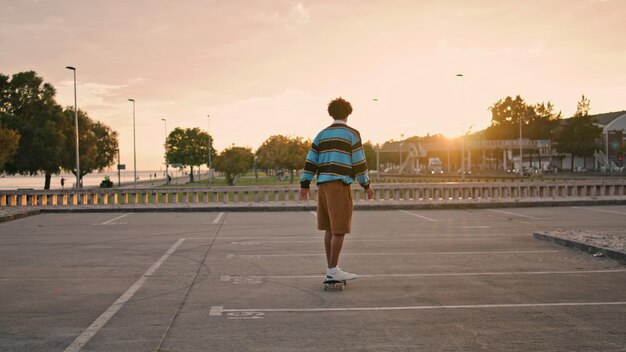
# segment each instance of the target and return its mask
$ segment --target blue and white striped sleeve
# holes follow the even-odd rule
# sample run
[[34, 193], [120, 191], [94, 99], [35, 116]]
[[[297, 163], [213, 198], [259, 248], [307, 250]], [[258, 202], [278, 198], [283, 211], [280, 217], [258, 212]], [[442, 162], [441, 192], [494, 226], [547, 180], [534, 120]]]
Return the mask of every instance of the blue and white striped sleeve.
[[361, 143], [360, 136], [356, 136], [356, 140], [353, 144], [352, 149], [352, 169], [357, 181], [364, 189], [368, 189], [370, 185], [370, 182], [368, 174], [368, 169], [365, 155], [363, 147]]
[[307, 154], [303, 173], [300, 180], [301, 188], [310, 188], [310, 184], [316, 174], [318, 169], [319, 149], [318, 143], [317, 139], [314, 140], [310, 149]]

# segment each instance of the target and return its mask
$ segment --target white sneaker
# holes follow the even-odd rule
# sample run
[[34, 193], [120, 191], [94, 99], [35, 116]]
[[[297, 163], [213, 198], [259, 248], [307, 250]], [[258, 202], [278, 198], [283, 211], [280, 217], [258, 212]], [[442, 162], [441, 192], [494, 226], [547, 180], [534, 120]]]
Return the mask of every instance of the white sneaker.
[[355, 274], [342, 271], [339, 267], [335, 267], [333, 268], [327, 269], [326, 280], [335, 280], [337, 281], [352, 280], [357, 278], [357, 275]]

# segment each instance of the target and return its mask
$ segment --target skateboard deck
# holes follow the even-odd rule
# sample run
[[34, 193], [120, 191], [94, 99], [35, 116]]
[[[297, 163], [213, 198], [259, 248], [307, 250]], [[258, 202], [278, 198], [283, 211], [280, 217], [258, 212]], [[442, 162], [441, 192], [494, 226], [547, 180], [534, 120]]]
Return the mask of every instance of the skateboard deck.
[[326, 291], [333, 290], [337, 290], [342, 291], [344, 290], [346, 285], [347, 285], [347, 281], [345, 280], [326, 280], [323, 282], [324, 286], [324, 290]]

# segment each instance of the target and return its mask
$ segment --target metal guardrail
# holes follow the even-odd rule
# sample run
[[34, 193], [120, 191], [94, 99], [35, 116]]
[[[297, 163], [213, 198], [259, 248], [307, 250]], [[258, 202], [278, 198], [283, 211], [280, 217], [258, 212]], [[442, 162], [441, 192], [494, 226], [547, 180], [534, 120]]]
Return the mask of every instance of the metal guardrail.
[[[475, 150], [488, 149], [516, 149], [520, 147], [520, 139], [500, 140], [475, 140], [465, 140], [462, 147], [460, 141], [430, 142], [413, 142], [403, 141], [384, 144], [379, 152], [411, 152], [413, 149], [415, 155], [425, 155], [430, 151], [447, 151], [452, 150], [457, 151], [463, 148]], [[549, 148], [552, 142], [548, 140], [538, 140], [522, 139], [521, 146], [525, 149], [532, 149]]]
[[[270, 205], [288, 202], [297, 202], [299, 198], [299, 186], [291, 186], [188, 188], [105, 189], [37, 191], [30, 190], [0, 191], [0, 206], [5, 207], [39, 206], [44, 207], [92, 205], [93, 206], [142, 205], [201, 204], [209, 206], [213, 205], [236, 204], [240, 205], [265, 203]], [[626, 180], [579, 181], [547, 182], [484, 182], [450, 183], [378, 184], [373, 186], [375, 191], [373, 202], [426, 203], [430, 202], [483, 201], [501, 202], [510, 200], [595, 198], [599, 199], [626, 198]], [[364, 202], [366, 198], [362, 189], [357, 185], [352, 185], [354, 203]], [[316, 199], [317, 195], [316, 188], [312, 186], [310, 199]]]

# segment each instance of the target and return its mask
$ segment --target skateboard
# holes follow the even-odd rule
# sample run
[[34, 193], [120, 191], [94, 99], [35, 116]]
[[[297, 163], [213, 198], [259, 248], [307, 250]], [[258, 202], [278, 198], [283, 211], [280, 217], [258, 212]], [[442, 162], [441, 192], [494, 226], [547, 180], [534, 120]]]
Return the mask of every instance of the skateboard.
[[345, 287], [346, 285], [347, 287], [347, 281], [345, 280], [326, 280], [322, 283], [324, 284], [324, 289], [325, 291], [334, 290], [344, 291]]

